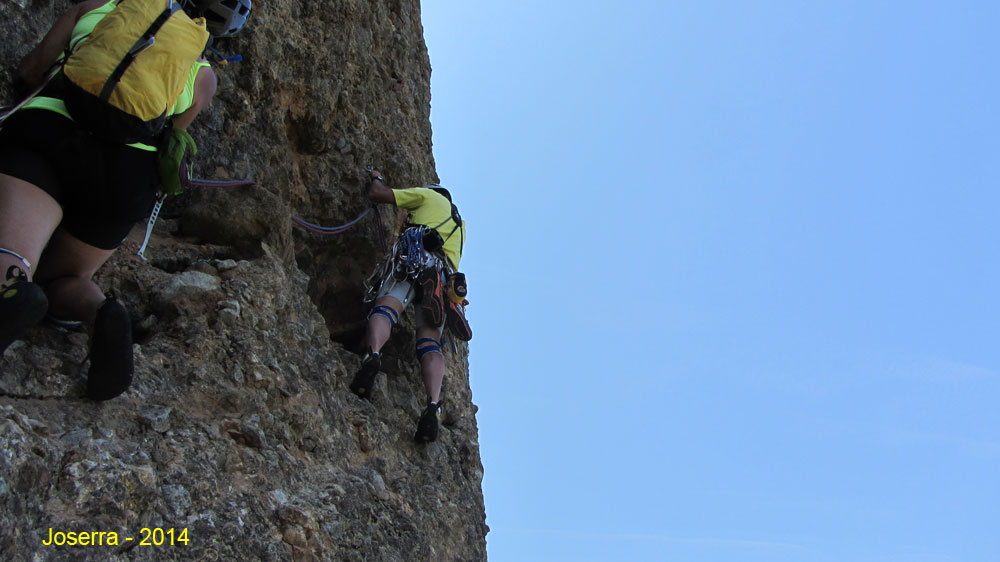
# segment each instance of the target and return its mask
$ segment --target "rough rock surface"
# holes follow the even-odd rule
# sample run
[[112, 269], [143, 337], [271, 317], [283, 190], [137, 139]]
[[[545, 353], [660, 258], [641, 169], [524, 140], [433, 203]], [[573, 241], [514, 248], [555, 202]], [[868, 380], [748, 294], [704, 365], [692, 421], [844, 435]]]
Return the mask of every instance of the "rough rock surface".
[[[438, 442], [418, 447], [411, 439], [423, 403], [423, 389], [413, 356], [414, 335], [411, 321], [396, 327], [373, 404], [358, 399], [346, 388], [358, 364], [364, 315], [362, 283], [382, 252], [377, 222], [371, 216], [343, 236], [322, 237], [292, 228], [291, 214], [328, 226], [347, 222], [365, 209], [363, 168], [378, 165], [393, 185], [416, 185], [437, 180], [431, 148], [429, 68], [417, 0], [333, 0], [326, 2], [258, 0], [243, 35], [217, 44], [222, 52], [243, 54], [243, 62], [216, 67], [220, 85], [214, 104], [191, 128], [200, 148], [196, 173], [205, 178], [253, 177], [257, 187], [189, 192], [167, 202], [143, 263], [135, 254], [142, 236], [142, 224], [96, 278], [104, 289], [116, 291], [135, 324], [136, 382], [125, 395], [102, 404], [83, 399], [88, 334], [45, 325], [8, 349], [0, 361], [0, 554], [3, 560], [353, 560], [357, 561], [484, 560], [486, 532], [476, 420], [468, 379], [467, 345], [448, 353], [443, 431]], [[9, 71], [70, 3], [50, 0], [13, 0], [0, 4], [0, 55], [6, 63], [0, 93], [10, 101]], [[117, 532], [118, 546], [44, 546], [50, 529], [57, 532]], [[144, 546], [142, 528], [187, 530], [187, 544]], [[390, 233], [403, 218], [384, 208], [382, 232]]]

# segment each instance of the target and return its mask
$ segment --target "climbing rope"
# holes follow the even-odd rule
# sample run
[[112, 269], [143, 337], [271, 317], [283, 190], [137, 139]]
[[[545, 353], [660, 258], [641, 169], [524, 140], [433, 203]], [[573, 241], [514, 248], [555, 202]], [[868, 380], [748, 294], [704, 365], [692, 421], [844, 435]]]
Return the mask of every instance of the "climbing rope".
[[372, 205], [375, 211], [376, 221], [376, 229], [378, 233], [381, 246], [384, 253], [388, 253], [389, 249], [382, 218], [378, 205]]
[[[379, 288], [388, 277], [393, 274], [394, 268], [393, 256], [395, 252], [395, 246], [390, 250], [387, 239], [383, 220], [378, 204], [373, 203], [367, 208], [355, 219], [343, 225], [332, 227], [325, 227], [311, 223], [297, 216], [292, 215], [292, 221], [301, 228], [314, 233], [324, 235], [331, 235], [343, 233], [358, 223], [373, 210], [376, 218], [374, 228], [377, 232], [385, 257], [377, 263], [372, 273], [365, 282], [366, 292], [364, 302], [368, 303], [374, 300]], [[370, 174], [373, 169], [373, 165], [368, 165], [365, 170]]]
[[308, 231], [324, 235], [330, 235], [339, 234], [345, 232], [360, 221], [371, 211], [374, 206], [369, 206], [355, 219], [343, 225], [332, 227], [325, 227], [311, 223], [293, 214], [291, 218], [295, 224]]
[[254, 185], [257, 183], [252, 180], [213, 180], [197, 178], [182, 180], [184, 188], [220, 188], [241, 187]]

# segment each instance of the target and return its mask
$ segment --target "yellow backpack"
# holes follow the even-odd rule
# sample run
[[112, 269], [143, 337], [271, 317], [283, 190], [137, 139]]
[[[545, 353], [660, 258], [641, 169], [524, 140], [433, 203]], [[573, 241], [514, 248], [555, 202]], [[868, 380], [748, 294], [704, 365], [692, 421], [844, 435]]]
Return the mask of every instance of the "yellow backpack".
[[97, 23], [93, 31], [65, 61], [64, 72], [66, 88], [64, 98], [67, 108], [74, 120], [98, 136], [113, 141], [128, 143], [146, 140], [159, 134], [164, 128], [169, 111], [182, 91], [192, 66], [199, 58], [207, 46], [209, 37], [204, 18], [191, 19], [174, 0], [119, 0], [119, 4]]

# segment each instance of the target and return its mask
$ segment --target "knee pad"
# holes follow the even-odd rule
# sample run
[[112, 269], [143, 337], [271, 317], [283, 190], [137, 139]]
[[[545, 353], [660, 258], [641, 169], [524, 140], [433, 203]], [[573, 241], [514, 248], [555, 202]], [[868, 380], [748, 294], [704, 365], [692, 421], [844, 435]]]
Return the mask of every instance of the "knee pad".
[[392, 307], [385, 305], [377, 305], [371, 309], [368, 315], [368, 319], [375, 315], [382, 315], [388, 319], [390, 323], [390, 327], [394, 327], [399, 320], [395, 311]]
[[[416, 343], [416, 350], [415, 350], [418, 360], [422, 360], [423, 357], [429, 353], [437, 353], [441, 354], [441, 344], [439, 341], [432, 338], [419, 338]], [[422, 347], [420, 346], [423, 344], [429, 344]]]

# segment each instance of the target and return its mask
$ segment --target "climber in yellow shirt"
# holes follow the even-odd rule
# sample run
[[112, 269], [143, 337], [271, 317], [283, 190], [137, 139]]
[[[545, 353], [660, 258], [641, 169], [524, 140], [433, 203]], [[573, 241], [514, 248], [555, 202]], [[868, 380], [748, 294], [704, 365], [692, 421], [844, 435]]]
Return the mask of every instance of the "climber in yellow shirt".
[[368, 318], [366, 340], [368, 351], [350, 386], [353, 392], [363, 398], [371, 398], [373, 384], [381, 366], [380, 350], [389, 339], [392, 327], [399, 321], [399, 316], [408, 305], [414, 304], [416, 327], [416, 354], [420, 364], [428, 402], [418, 422], [415, 438], [418, 442], [434, 441], [438, 436], [440, 409], [440, 393], [445, 370], [441, 339], [446, 323], [457, 338], [467, 341], [472, 337], [464, 316], [465, 276], [458, 272], [466, 235], [466, 226], [451, 199], [450, 192], [438, 185], [400, 189], [388, 188], [378, 170], [370, 170], [369, 198], [375, 203], [385, 203], [409, 210], [410, 219], [381, 270], [380, 287]]

